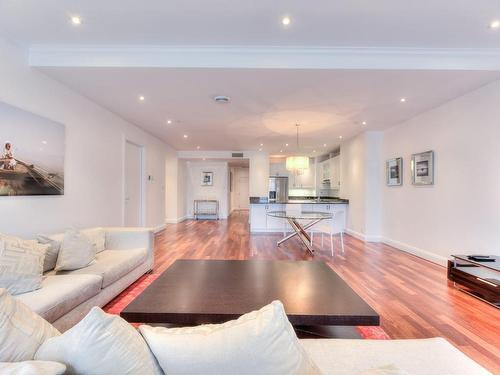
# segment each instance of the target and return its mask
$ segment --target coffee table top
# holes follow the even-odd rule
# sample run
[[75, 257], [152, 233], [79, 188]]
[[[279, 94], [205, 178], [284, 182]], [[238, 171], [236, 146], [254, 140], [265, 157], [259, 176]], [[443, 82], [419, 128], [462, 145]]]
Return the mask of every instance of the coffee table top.
[[332, 270], [324, 262], [314, 261], [222, 260], [177, 260], [140, 295], [122, 311], [121, 316], [129, 322], [154, 323], [168, 323], [182, 325], [209, 323], [219, 323], [234, 319], [245, 313], [258, 309], [274, 300], [282, 300], [289, 319], [293, 325], [379, 325], [379, 315], [364, 301]]

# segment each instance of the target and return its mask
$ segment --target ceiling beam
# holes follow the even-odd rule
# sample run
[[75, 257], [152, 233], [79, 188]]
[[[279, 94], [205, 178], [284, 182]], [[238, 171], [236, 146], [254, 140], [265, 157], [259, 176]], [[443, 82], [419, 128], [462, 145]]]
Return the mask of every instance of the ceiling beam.
[[265, 69], [346, 69], [389, 70], [477, 70], [500, 71], [500, 49], [427, 49], [405, 48], [310, 48], [268, 47], [235, 47], [215, 46], [211, 47], [137, 46], [91, 46], [81, 47], [36, 45], [29, 48], [29, 65], [35, 67], [130, 67], [145, 68], [152, 67], [175, 68], [232, 68]]

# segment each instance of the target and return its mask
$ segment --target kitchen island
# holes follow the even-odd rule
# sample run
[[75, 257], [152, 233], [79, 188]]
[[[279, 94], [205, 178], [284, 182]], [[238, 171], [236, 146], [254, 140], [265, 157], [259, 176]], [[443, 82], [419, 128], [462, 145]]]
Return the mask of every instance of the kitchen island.
[[[287, 221], [280, 218], [272, 217], [268, 216], [267, 213], [273, 211], [297, 210], [313, 212], [321, 212], [332, 213], [335, 226], [337, 230], [344, 230], [346, 225], [347, 212], [348, 206], [348, 200], [336, 198], [304, 199], [289, 199], [283, 202], [269, 202], [268, 198], [250, 197], [250, 213], [249, 217], [250, 225], [250, 232], [255, 233], [289, 232], [292, 230]], [[301, 204], [300, 208], [296, 206]]]

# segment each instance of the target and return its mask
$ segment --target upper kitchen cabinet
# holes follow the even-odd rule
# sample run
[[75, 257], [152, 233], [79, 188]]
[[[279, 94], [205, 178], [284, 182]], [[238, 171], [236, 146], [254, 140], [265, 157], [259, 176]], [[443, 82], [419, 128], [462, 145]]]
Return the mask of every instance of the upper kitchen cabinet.
[[289, 171], [286, 170], [286, 167], [285, 162], [280, 162], [278, 163], [270, 163], [270, 176], [284, 176], [289, 177]]
[[323, 190], [338, 190], [340, 187], [340, 157], [338, 154], [337, 156], [327, 159], [317, 164], [317, 183], [316, 181], [318, 191]]
[[339, 189], [341, 184], [340, 177], [340, 155], [338, 155], [328, 160], [330, 163], [329, 169], [330, 167], [330, 183], [331, 189]]
[[315, 189], [315, 164], [311, 159], [309, 169], [305, 170], [300, 174], [290, 173], [289, 177], [289, 181], [291, 188], [298, 189]]

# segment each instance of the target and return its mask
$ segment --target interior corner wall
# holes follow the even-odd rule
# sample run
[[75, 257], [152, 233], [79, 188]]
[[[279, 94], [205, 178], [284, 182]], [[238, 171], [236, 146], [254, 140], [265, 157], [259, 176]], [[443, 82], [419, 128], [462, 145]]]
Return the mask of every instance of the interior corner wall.
[[341, 144], [340, 159], [340, 171], [341, 185], [338, 196], [349, 200], [346, 230], [350, 234], [367, 241], [379, 241], [381, 232], [381, 192], [380, 187], [383, 171], [381, 167], [381, 160], [382, 132], [365, 132]]
[[22, 196], [0, 197], [0, 231], [30, 238], [38, 233], [57, 232], [69, 227], [110, 226], [119, 226], [123, 224], [124, 206], [124, 141], [128, 140], [145, 147], [146, 174], [153, 177], [146, 182], [146, 226], [157, 226], [164, 223], [165, 215], [165, 161], [171, 149], [168, 145], [58, 82], [27, 65], [25, 53], [5, 40], [0, 39], [0, 101], [65, 125], [66, 148], [65, 153], [65, 194], [61, 196]]
[[[383, 237], [384, 242], [437, 263], [444, 265], [451, 254], [458, 253], [464, 254], [481, 253], [500, 255], [500, 114], [500, 80], [460, 97], [384, 132], [383, 159], [403, 157], [403, 186], [394, 187], [382, 185], [383, 205]], [[435, 185], [418, 187], [412, 185], [410, 165], [411, 154], [430, 150], [435, 151]]]

